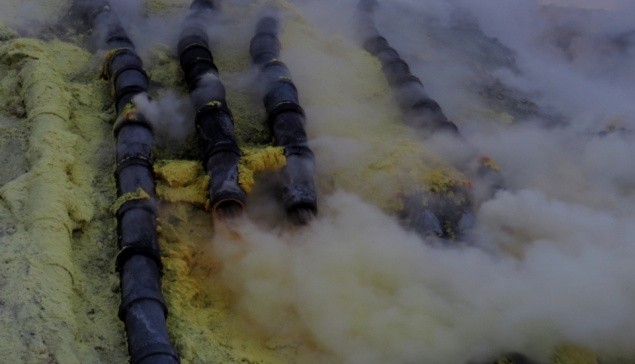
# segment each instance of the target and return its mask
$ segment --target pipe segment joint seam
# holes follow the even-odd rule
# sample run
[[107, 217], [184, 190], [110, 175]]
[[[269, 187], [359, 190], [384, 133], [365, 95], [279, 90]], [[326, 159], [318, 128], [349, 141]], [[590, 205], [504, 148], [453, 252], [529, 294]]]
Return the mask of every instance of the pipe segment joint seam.
[[[116, 214], [118, 222], [118, 235], [119, 245], [121, 248], [116, 258], [116, 267], [117, 271], [121, 271], [127, 260], [136, 255], [142, 255], [152, 259], [156, 264], [161, 273], [163, 267], [158, 242], [154, 237], [154, 231], [150, 234], [151, 238], [149, 240], [147, 237], [141, 240], [135, 240], [128, 242], [123, 241], [124, 237], [121, 227], [123, 220], [126, 219], [126, 214], [135, 210], [145, 211], [151, 220], [155, 221], [158, 214], [156, 206], [151, 200], [129, 200], [122, 204]], [[152, 227], [156, 231], [154, 223]]]
[[305, 118], [305, 113], [303, 108], [298, 104], [293, 102], [285, 101], [278, 104], [272, 109], [269, 112], [268, 123], [272, 129], [279, 115], [289, 112], [299, 114], [303, 118]]
[[167, 318], [168, 314], [168, 310], [167, 305], [160, 291], [152, 288], [146, 288], [142, 289], [137, 289], [123, 297], [119, 308], [118, 315], [120, 320], [124, 321], [126, 316], [129, 309], [134, 303], [145, 300], [149, 300], [154, 301], [159, 304], [164, 314], [164, 318]]
[[381, 51], [385, 49], [391, 48], [386, 38], [382, 36], [378, 35], [370, 38], [365, 41], [363, 45], [363, 48], [374, 56], [375, 56]]
[[[279, 52], [282, 47], [281, 43], [277, 36], [269, 32], [260, 32], [253, 37], [250, 42], [250, 54], [254, 60], [260, 60], [263, 56], [267, 54], [273, 55], [265, 60], [269, 60], [277, 58], [279, 56]], [[268, 41], [264, 38], [268, 38], [273, 41], [273, 44], [262, 44], [263, 41]], [[264, 63], [264, 62], [257, 61], [256, 63], [259, 64]]]
[[117, 42], [133, 44], [130, 38], [126, 36], [122, 36], [118, 34], [116, 34], [107, 39], [107, 43], [113, 43]]
[[155, 246], [147, 247], [154, 244], [151, 240], [150, 242], [142, 241], [137, 241], [130, 245], [128, 245], [122, 248], [117, 255], [116, 260], [116, 271], [121, 272], [126, 262], [131, 258], [139, 255], [147, 257], [151, 259], [156, 263], [159, 270], [161, 273], [163, 270], [163, 266], [159, 250]]
[[[102, 68], [103, 71], [102, 76], [105, 80], [111, 80], [117, 73], [118, 69], [112, 70], [112, 64], [117, 57], [122, 56], [128, 56], [133, 58], [140, 65], [142, 64], [142, 60], [135, 51], [133, 47], [121, 47], [111, 51], [106, 54]], [[124, 68], [130, 66], [134, 67], [138, 65], [135, 64], [130, 64], [119, 67]], [[146, 78], [148, 76], [143, 69], [140, 70], [145, 74]]]
[[214, 100], [209, 102], [196, 112], [195, 121], [197, 129], [200, 127], [201, 119], [207, 116], [211, 116], [217, 113], [224, 113], [230, 118], [232, 125], [234, 124], [233, 115], [231, 111], [223, 100]]
[[[399, 65], [406, 68], [408, 74], [410, 69], [408, 63], [398, 56], [393, 59], [389, 61], [382, 62], [382, 70], [385, 70], [390, 68], [391, 67]], [[378, 54], [388, 50], [393, 48], [388, 48], [386, 49], [382, 49]]]
[[387, 77], [389, 83], [391, 87], [398, 88], [404, 87], [408, 86], [409, 82], [411, 84], [415, 84], [422, 87], [423, 89], [423, 84], [421, 80], [416, 76], [412, 74], [406, 74], [399, 77]]
[[154, 344], [150, 344], [142, 347], [136, 351], [130, 360], [130, 364], [141, 364], [142, 361], [152, 356], [161, 355], [170, 356], [179, 363], [180, 359], [178, 353], [171, 345], [159, 343]]
[[131, 96], [130, 101], [135, 95], [140, 94], [147, 92], [147, 87], [145, 87], [138, 85], [131, 85], [119, 89], [117, 93], [115, 101], [116, 105], [120, 105], [122, 100], [125, 96]]
[[149, 82], [149, 78], [146, 72], [141, 65], [127, 65], [116, 69], [111, 78], [113, 81], [115, 85], [116, 83], [117, 85], [119, 76], [124, 72], [133, 70], [141, 74], [145, 79], [145, 83], [148, 84]]
[[190, 93], [199, 87], [199, 82], [205, 79], [210, 79], [206, 82], [220, 84], [220, 86], [224, 87], [219, 77], [218, 70], [210, 70], [198, 76], [188, 83], [188, 89]]
[[[180, 48], [179, 53], [180, 54], [179, 61], [181, 67], [189, 67], [185, 60], [187, 53], [193, 50], [198, 49], [203, 51], [209, 55], [209, 59], [213, 61], [213, 56], [209, 50], [209, 47], [204, 39], [197, 35], [193, 35], [183, 39], [180, 43], [188, 44], [184, 46], [180, 44]], [[203, 59], [196, 59], [191, 63], [195, 63]]]
[[[122, 170], [132, 165], [137, 165], [145, 167], [149, 170], [153, 171], [153, 163], [144, 156], [138, 155], [136, 156], [129, 156], [119, 162], [116, 168], [115, 172], [115, 176], [118, 180]], [[145, 191], [147, 193], [152, 194], [152, 192]]]
[[285, 157], [294, 156], [298, 156], [302, 157], [307, 158], [313, 161], [315, 160], [315, 156], [311, 149], [304, 145], [292, 145], [284, 147], [284, 151]]
[[260, 70], [264, 78], [270, 82], [280, 77], [291, 78], [291, 73], [286, 64], [282, 61], [276, 58], [272, 58], [268, 61], [260, 64]]
[[113, 133], [116, 139], [122, 130], [129, 127], [140, 127], [145, 129], [149, 131], [149, 133], [154, 134], [154, 128], [140, 113], [136, 112], [132, 112], [128, 114], [128, 116], [117, 120], [113, 128]]
[[[282, 97], [284, 100], [279, 100], [276, 104], [276, 106], [281, 103], [285, 102], [299, 104], [294, 100], [299, 97], [297, 88], [293, 82], [293, 81], [287, 78], [277, 78], [268, 83], [267, 87], [269, 91], [268, 91], [263, 99], [265, 105], [269, 105], [271, 103], [271, 99], [275, 99], [277, 97]], [[284, 90], [285, 86], [291, 87], [291, 90]], [[278, 95], [283, 91], [287, 91], [282, 95]]]

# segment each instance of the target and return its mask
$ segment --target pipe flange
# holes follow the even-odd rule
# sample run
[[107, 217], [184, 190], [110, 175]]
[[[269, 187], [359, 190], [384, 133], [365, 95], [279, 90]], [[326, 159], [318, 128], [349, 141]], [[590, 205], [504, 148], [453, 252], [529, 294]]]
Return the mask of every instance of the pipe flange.
[[291, 112], [299, 114], [303, 117], [305, 117], [305, 113], [303, 108], [295, 102], [286, 101], [280, 103], [273, 108], [269, 113], [268, 118], [268, 122], [271, 128], [272, 127], [277, 117], [281, 114], [287, 112]]
[[165, 301], [160, 292], [155, 289], [151, 288], [140, 288], [142, 289], [137, 289], [131, 292], [122, 298], [122, 302], [118, 312], [118, 316], [121, 321], [125, 321], [126, 316], [127, 312], [131, 305], [139, 301], [145, 300], [149, 300], [157, 302], [161, 307], [165, 317], [163, 318], [167, 318], [168, 312], [167, 305]]
[[161, 259], [160, 252], [158, 246], [154, 246], [154, 242], [146, 243], [148, 242], [142, 242], [144, 243], [133, 245], [128, 245], [122, 248], [117, 255], [115, 263], [117, 272], [121, 272], [126, 262], [131, 258], [138, 255], [144, 256], [149, 258], [153, 260], [157, 266], [161, 274], [163, 270], [163, 264]]

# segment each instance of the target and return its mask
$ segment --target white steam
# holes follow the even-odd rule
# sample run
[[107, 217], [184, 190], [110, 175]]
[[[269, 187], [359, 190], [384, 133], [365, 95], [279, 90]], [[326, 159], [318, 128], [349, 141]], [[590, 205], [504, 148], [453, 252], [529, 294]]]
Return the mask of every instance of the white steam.
[[341, 361], [348, 363], [460, 363], [472, 359], [484, 359], [514, 349], [544, 359], [557, 344], [569, 341], [615, 352], [627, 353], [635, 336], [635, 317], [632, 303], [635, 298], [635, 281], [630, 268], [635, 249], [631, 243], [635, 229], [627, 218], [618, 219], [583, 207], [547, 200], [540, 192], [524, 191], [517, 194], [504, 193], [482, 207], [478, 222], [489, 230], [482, 235], [501, 245], [517, 243], [523, 251], [522, 258], [516, 260], [505, 255], [493, 256], [475, 248], [460, 250], [431, 248], [416, 236], [402, 230], [394, 220], [350, 194], [336, 193], [321, 205], [321, 218], [304, 231], [279, 233], [263, 231], [247, 221], [239, 225], [240, 243], [221, 229], [214, 243], [214, 251], [225, 263], [224, 276], [239, 296], [242, 310], [253, 320], [273, 334], [283, 335], [289, 332], [310, 337]]
[[177, 94], [171, 91], [160, 91], [156, 99], [149, 99], [146, 94], [135, 95], [134, 102], [138, 109], [150, 122], [153, 127], [156, 140], [154, 141], [161, 145], [167, 145], [173, 143], [183, 144], [188, 137], [193, 135], [195, 131], [193, 112], [189, 97]]
[[[545, 15], [542, 5], [533, 1], [409, 1], [382, 2], [377, 26], [408, 61], [449, 116], [458, 121], [468, 139], [500, 165], [509, 188], [478, 208], [478, 226], [472, 233], [476, 248], [434, 248], [400, 227], [396, 220], [349, 193], [337, 192], [320, 200], [320, 217], [308, 227], [297, 231], [277, 231], [246, 220], [231, 228], [232, 234], [220, 226], [212, 251], [225, 263], [224, 278], [238, 295], [240, 310], [270, 334], [308, 339], [333, 356], [330, 362], [359, 363], [463, 363], [473, 360], [488, 360], [504, 352], [517, 351], [545, 361], [557, 345], [570, 342], [618, 355], [635, 357], [635, 276], [631, 269], [635, 253], [635, 171], [631, 156], [635, 151], [632, 134], [620, 132], [597, 134], [608, 127], [631, 127], [635, 120], [633, 82], [615, 82], [616, 71], [592, 72], [594, 66], [603, 67], [608, 59], [622, 71], [633, 69], [629, 43], [626, 53], [614, 52], [599, 56], [589, 47], [569, 57], [549, 37], [560, 28], [576, 24]], [[282, 56], [293, 72], [309, 116], [309, 126], [321, 171], [342, 170], [373, 153], [369, 145], [352, 136], [345, 123], [367, 123], [371, 128], [389, 114], [368, 100], [355, 99], [356, 85], [345, 76], [357, 71], [336, 38], [342, 34], [348, 43], [353, 31], [349, 25], [355, 1], [297, 2], [313, 27], [325, 27], [322, 34], [333, 39], [327, 49], [316, 50], [312, 45], [290, 43]], [[437, 19], [440, 29], [449, 29], [457, 6], [475, 16], [484, 33], [513, 50], [515, 66], [476, 70], [457, 49], [444, 48], [424, 37], [423, 19]], [[561, 114], [568, 125], [545, 130], [538, 114], [510, 125], [495, 124], [481, 115], [469, 116], [472, 109], [483, 101], [467, 86], [482, 79], [481, 72], [530, 97], [543, 112]], [[607, 12], [590, 14], [607, 26], [583, 30], [577, 43], [606, 44], [629, 29], [624, 13], [635, 15], [629, 2], [613, 1]]]

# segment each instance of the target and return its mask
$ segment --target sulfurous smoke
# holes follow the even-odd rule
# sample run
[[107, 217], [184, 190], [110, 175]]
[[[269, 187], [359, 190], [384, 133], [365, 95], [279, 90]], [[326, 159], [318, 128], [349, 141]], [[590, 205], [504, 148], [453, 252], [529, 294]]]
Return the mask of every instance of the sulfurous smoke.
[[[503, 3], [496, 1], [403, 1], [382, 2], [377, 14], [378, 28], [406, 59], [444, 110], [459, 126], [467, 139], [500, 165], [508, 188], [477, 208], [477, 225], [470, 235], [472, 248], [434, 247], [401, 227], [397, 221], [355, 195], [355, 190], [338, 191], [322, 197], [319, 218], [308, 227], [295, 231], [281, 230], [248, 221], [219, 230], [212, 249], [224, 262], [226, 283], [236, 290], [241, 311], [270, 334], [308, 340], [333, 356], [330, 362], [359, 363], [463, 363], [494, 358], [500, 353], [516, 351], [545, 362], [556, 346], [566, 343], [582, 345], [604, 353], [634, 357], [631, 343], [635, 338], [635, 278], [630, 269], [635, 252], [634, 204], [635, 175], [630, 157], [635, 150], [631, 129], [634, 121], [631, 26], [626, 20], [635, 13], [631, 3], [616, 1], [601, 9], [567, 8], [526, 0]], [[367, 85], [356, 77], [359, 68], [345, 47], [355, 44], [352, 22], [355, 1], [294, 1], [318, 35], [329, 39], [328, 44], [300, 42], [301, 36], [289, 34], [282, 57], [290, 66], [308, 112], [309, 129], [318, 161], [318, 174], [350, 168], [376, 153], [361, 131], [386, 122], [392, 111], [355, 95]], [[559, 40], [562, 32], [573, 32], [574, 42], [568, 45]], [[488, 100], [486, 91], [496, 86], [500, 100]], [[359, 180], [360, 186], [373, 181]]]

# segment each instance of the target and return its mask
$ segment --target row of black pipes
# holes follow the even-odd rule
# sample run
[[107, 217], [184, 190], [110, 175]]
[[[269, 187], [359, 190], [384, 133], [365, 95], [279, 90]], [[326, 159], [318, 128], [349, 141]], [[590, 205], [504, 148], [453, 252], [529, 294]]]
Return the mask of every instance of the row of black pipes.
[[[238, 182], [238, 163], [241, 155], [234, 132], [232, 115], [225, 98], [225, 89], [221, 81], [210, 50], [205, 25], [210, 23], [215, 7], [212, 0], [194, 0], [183, 24], [178, 46], [178, 54], [190, 92], [190, 96], [196, 111], [196, 126], [204, 148], [203, 162], [210, 179], [209, 191], [212, 209], [217, 215], [234, 215], [244, 209], [245, 195]], [[256, 28], [256, 33], [251, 42], [250, 51], [254, 65], [259, 69], [262, 94], [275, 144], [284, 148], [287, 165], [282, 169], [282, 202], [289, 219], [295, 224], [306, 224], [317, 212], [314, 182], [314, 155], [307, 145], [304, 112], [299, 104], [298, 95], [287, 66], [279, 60], [280, 44], [278, 38], [279, 22], [273, 13], [261, 19]]]
[[[116, 171], [117, 195], [125, 201], [117, 211], [117, 228], [120, 251], [116, 262], [121, 278], [122, 300], [118, 316], [125, 323], [131, 364], [173, 364], [181, 361], [169, 338], [166, 322], [167, 306], [161, 292], [161, 274], [162, 266], [157, 231], [157, 211], [152, 157], [153, 135], [152, 126], [144, 116], [136, 110], [134, 97], [147, 98], [149, 80], [134, 45], [125, 32], [117, 15], [106, 0], [76, 0], [71, 10], [72, 17], [83, 21], [93, 29], [93, 37], [97, 42], [97, 49], [106, 53], [101, 75], [113, 81], [117, 116], [114, 131], [116, 142]], [[209, 189], [210, 203], [214, 215], [221, 219], [234, 217], [242, 213], [245, 207], [245, 193], [238, 183], [238, 164], [242, 154], [236, 142], [232, 115], [225, 98], [225, 89], [220, 79], [209, 47], [205, 24], [209, 24], [215, 5], [212, 0], [194, 0], [183, 23], [178, 45], [178, 54], [196, 113], [195, 123], [204, 151], [202, 158], [205, 169], [210, 178]], [[278, 20], [273, 16], [266, 16], [260, 22], [250, 48], [254, 65], [260, 69], [263, 99], [275, 144], [284, 148], [287, 164], [282, 171], [283, 205], [290, 220], [296, 224], [305, 224], [318, 212], [313, 177], [314, 157], [307, 145], [307, 138], [304, 128], [304, 113], [299, 104], [297, 91], [290, 78], [289, 70], [279, 61]], [[125, 198], [139, 193], [139, 188], [148, 194], [150, 199]]]
[[[178, 354], [170, 342], [166, 325], [167, 307], [161, 292], [160, 278], [162, 266], [157, 234], [157, 212], [152, 157], [153, 132], [151, 124], [135, 109], [134, 97], [147, 97], [149, 81], [135, 48], [106, 0], [76, 0], [71, 12], [92, 26], [99, 50], [107, 52], [102, 73], [114, 83], [117, 118], [115, 128], [117, 169], [116, 173], [118, 196], [124, 197], [141, 189], [150, 195], [151, 199], [131, 199], [123, 203], [117, 212], [117, 225], [120, 250], [117, 259], [117, 268], [121, 275], [122, 301], [118, 315], [125, 324], [132, 364], [170, 364], [179, 362]], [[202, 162], [210, 178], [209, 193], [212, 211], [217, 218], [235, 217], [244, 211], [246, 199], [238, 180], [238, 166], [242, 153], [236, 142], [232, 114], [226, 102], [225, 91], [211, 53], [205, 25], [211, 22], [215, 8], [213, 0], [194, 0], [183, 23], [178, 45], [178, 54], [196, 113], [195, 123], [203, 149]], [[283, 205], [290, 220], [297, 224], [305, 224], [318, 212], [313, 177], [315, 165], [313, 152], [308, 148], [305, 128], [305, 114], [299, 103], [297, 90], [286, 65], [280, 60], [279, 21], [273, 11], [259, 19], [250, 47], [252, 62], [258, 71], [262, 97], [275, 144], [284, 148], [287, 164], [282, 171]], [[411, 74], [408, 65], [378, 32], [371, 18], [376, 0], [361, 0], [358, 6], [361, 33], [364, 39], [364, 48], [381, 61], [384, 72], [411, 124], [431, 134], [445, 132], [461, 140], [458, 128], [445, 117], [439, 105], [426, 94], [420, 80]], [[437, 211], [417, 207], [412, 210], [419, 216], [413, 227], [424, 235], [441, 232]], [[469, 211], [459, 211], [455, 222], [458, 226]]]
[[118, 238], [120, 251], [115, 262], [121, 278], [122, 300], [119, 311], [119, 318], [125, 323], [131, 364], [172, 364], [180, 362], [178, 354], [170, 342], [166, 324], [167, 306], [161, 292], [161, 272], [162, 266], [157, 231], [157, 213], [152, 155], [153, 137], [152, 126], [145, 117], [134, 109], [133, 97], [147, 97], [149, 80], [133, 44], [122, 27], [118, 16], [112, 11], [108, 2], [104, 0], [76, 0], [71, 11], [90, 25], [94, 31], [94, 38], [98, 40], [98, 49], [107, 52], [101, 74], [113, 82], [115, 94], [115, 106], [118, 115], [114, 129], [114, 136], [116, 140], [116, 180], [118, 197], [124, 197], [141, 189], [149, 195], [150, 199], [131, 199], [123, 203], [116, 213]]

